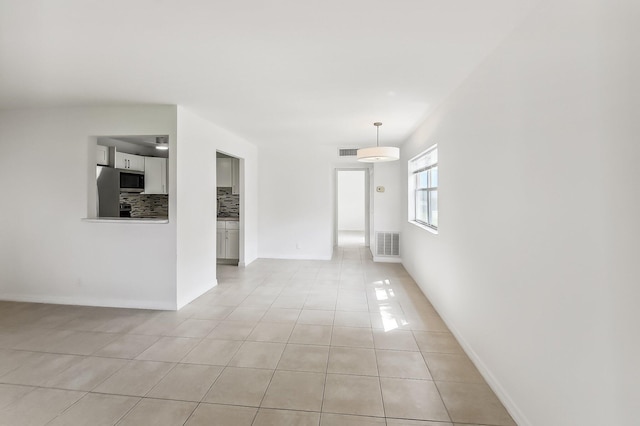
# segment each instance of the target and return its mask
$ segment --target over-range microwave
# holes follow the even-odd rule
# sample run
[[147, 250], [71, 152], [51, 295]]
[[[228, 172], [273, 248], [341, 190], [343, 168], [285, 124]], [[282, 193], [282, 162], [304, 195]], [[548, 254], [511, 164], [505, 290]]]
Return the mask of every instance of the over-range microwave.
[[144, 173], [139, 173], [127, 171], [128, 172], [120, 171], [120, 192], [128, 192], [139, 193], [144, 191], [145, 186], [144, 177]]

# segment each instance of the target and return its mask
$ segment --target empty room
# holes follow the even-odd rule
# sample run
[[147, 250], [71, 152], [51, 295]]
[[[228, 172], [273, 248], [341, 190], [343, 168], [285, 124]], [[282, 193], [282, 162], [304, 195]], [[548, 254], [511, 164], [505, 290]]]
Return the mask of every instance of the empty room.
[[0, 0], [0, 310], [0, 425], [437, 426], [637, 425], [640, 281], [639, 125], [640, 2], [629, 0], [352, 0], [315, 2], [283, 0], [206, 1], [136, 0]]

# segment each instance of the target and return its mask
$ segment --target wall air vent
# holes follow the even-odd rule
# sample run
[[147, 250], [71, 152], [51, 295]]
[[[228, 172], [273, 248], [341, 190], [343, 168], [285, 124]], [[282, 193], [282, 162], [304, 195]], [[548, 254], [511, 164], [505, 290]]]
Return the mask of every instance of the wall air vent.
[[339, 157], [353, 157], [357, 156], [357, 152], [358, 148], [339, 148], [338, 153]]
[[399, 256], [399, 233], [389, 232], [376, 232], [376, 256]]

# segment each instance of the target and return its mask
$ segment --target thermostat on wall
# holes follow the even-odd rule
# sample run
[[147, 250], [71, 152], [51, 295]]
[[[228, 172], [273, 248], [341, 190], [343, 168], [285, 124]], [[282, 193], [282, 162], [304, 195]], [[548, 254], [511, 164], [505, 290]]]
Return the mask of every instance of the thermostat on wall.
[[377, 186], [376, 188], [376, 192], [383, 193], [381, 192], [385, 192], [385, 187], [383, 186]]

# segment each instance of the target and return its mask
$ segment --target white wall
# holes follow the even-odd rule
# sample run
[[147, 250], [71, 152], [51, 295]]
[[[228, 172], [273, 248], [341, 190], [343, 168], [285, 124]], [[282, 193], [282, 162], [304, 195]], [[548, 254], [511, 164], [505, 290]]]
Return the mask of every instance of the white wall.
[[[375, 163], [373, 173], [373, 205], [374, 209], [373, 218], [373, 228], [371, 234], [371, 242], [370, 246], [374, 261], [381, 262], [400, 262], [402, 254], [402, 245], [401, 243], [400, 257], [390, 256], [376, 256], [376, 232], [396, 232], [400, 233], [400, 242], [403, 238], [401, 230], [402, 207], [403, 197], [406, 193], [405, 179], [402, 178], [402, 161]], [[381, 192], [376, 191], [378, 187], [383, 187], [385, 191]]]
[[276, 145], [259, 148], [260, 157], [259, 168], [259, 258], [313, 259], [331, 259], [333, 247], [334, 206], [332, 161], [337, 157], [336, 148], [323, 146], [310, 146], [304, 145]]
[[638, 253], [640, 202], [638, 195], [640, 144], [638, 64], [640, 59], [637, 19], [640, 13], [640, 2], [595, 0], [547, 2], [523, 23], [434, 115], [418, 129], [402, 148], [402, 179], [406, 179], [406, 161], [437, 141], [440, 161], [440, 226], [438, 236], [404, 222], [402, 251], [404, 265], [436, 307], [520, 425], [625, 425], [637, 423], [639, 340], [638, 336], [640, 288]]
[[[373, 185], [374, 193], [373, 201], [374, 207], [374, 231], [398, 232], [400, 227], [402, 215], [401, 207], [406, 193], [405, 179], [402, 178], [402, 161], [379, 163], [374, 165], [374, 181]], [[380, 186], [384, 187], [384, 192], [377, 192], [376, 188]]]
[[[175, 197], [170, 197], [170, 222], [166, 224], [134, 224], [88, 223], [80, 220], [88, 215], [88, 206], [95, 206], [95, 137], [102, 135], [129, 135], [168, 134], [173, 142], [176, 137], [176, 108], [168, 106], [108, 107], [0, 111], [0, 181], [2, 185], [2, 205], [0, 209], [0, 299], [76, 304], [169, 309], [175, 309], [176, 243]], [[171, 193], [175, 195], [175, 146], [172, 146], [170, 170]]]
[[343, 171], [338, 171], [337, 181], [338, 179], [338, 230], [353, 231], [364, 231], [365, 227], [365, 171]]
[[[371, 240], [372, 244], [374, 226], [382, 227], [386, 231], [398, 231], [401, 214], [399, 207], [401, 188], [400, 167], [398, 162], [374, 165], [363, 163], [349, 157], [338, 157], [336, 146], [287, 145], [283, 144], [260, 148], [259, 179], [259, 202], [260, 206], [259, 229], [259, 258], [309, 259], [330, 259], [333, 253], [335, 224], [338, 220], [335, 210], [336, 169], [358, 169], [367, 168], [370, 174], [370, 205]], [[375, 194], [373, 185], [387, 185], [385, 194]]]
[[259, 172], [259, 258], [308, 259], [328, 260], [332, 258], [337, 217], [335, 209], [336, 193], [336, 169], [370, 169], [371, 165], [359, 162], [349, 157], [338, 157], [338, 151], [335, 146], [282, 144], [259, 148], [260, 153]]
[[205, 292], [216, 284], [216, 151], [221, 151], [242, 159], [241, 176], [241, 206], [240, 261], [242, 265], [247, 265], [257, 258], [257, 219], [258, 215], [257, 196], [257, 148], [252, 144], [179, 106], [178, 108], [178, 151], [177, 155], [178, 167], [178, 207], [177, 250], [177, 291], [178, 307], [182, 307]]

